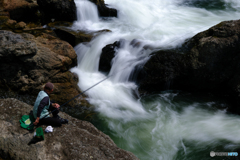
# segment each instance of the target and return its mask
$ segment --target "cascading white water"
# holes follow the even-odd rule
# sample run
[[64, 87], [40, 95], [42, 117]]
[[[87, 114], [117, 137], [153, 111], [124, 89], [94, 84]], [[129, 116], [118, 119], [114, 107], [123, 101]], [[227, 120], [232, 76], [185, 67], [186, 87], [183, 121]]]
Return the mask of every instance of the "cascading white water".
[[[114, 64], [110, 73], [112, 76], [107, 80], [101, 83], [97, 86], [88, 91], [89, 101], [93, 104], [98, 106], [97, 110], [101, 112], [108, 110], [105, 114], [113, 118], [117, 117], [126, 120], [143, 116], [144, 117], [146, 113], [140, 102], [135, 99], [132, 93], [132, 91], [136, 90], [136, 85], [131, 82], [127, 82], [127, 79], [131, 73], [131, 69], [133, 69], [139, 63], [143, 63], [145, 58], [140, 58], [145, 54], [141, 52], [138, 56], [139, 47], [134, 48], [128, 43], [126, 43], [126, 46], [121, 49], [118, 53], [123, 55], [118, 58], [115, 58], [116, 63]], [[111, 43], [111, 42], [116, 36], [109, 33], [101, 36], [97, 37], [87, 45], [82, 44], [78, 45], [75, 49], [77, 53], [80, 53], [79, 58], [79, 64], [77, 68], [74, 68], [71, 70], [79, 75], [79, 85], [82, 90], [84, 90], [90, 87], [106, 77], [103, 73], [98, 72], [99, 58], [101, 53], [101, 49], [107, 44]], [[128, 66], [122, 65], [122, 61], [129, 64], [132, 64]], [[127, 49], [131, 48], [133, 52], [128, 52]], [[121, 66], [114, 67], [117, 63]], [[132, 62], [134, 60], [135, 66]]]
[[[178, 94], [168, 93], [157, 94], [150, 98], [137, 99], [132, 93], [137, 89], [136, 83], [128, 81], [135, 67], [146, 62], [151, 51], [143, 49], [143, 46], [147, 45], [161, 48], [174, 47], [181, 44], [185, 39], [218, 23], [225, 20], [231, 20], [240, 18], [240, 1], [236, 0], [218, 0], [225, 5], [215, 8], [226, 8], [224, 9], [214, 9], [202, 8], [193, 5], [197, 2], [202, 2], [211, 3], [211, 1], [203, 0], [121, 0], [105, 0], [105, 3], [118, 10], [118, 18], [112, 18], [107, 21], [102, 20], [95, 16], [97, 11], [95, 6], [91, 12], [95, 14], [91, 16], [85, 16], [89, 10], [89, 4], [94, 5], [85, 1], [75, 0], [79, 14], [78, 19], [74, 24], [72, 29], [78, 29], [97, 30], [108, 29], [112, 31], [95, 37], [91, 42], [77, 45], [75, 49], [78, 56], [78, 66], [71, 70], [79, 75], [79, 86], [83, 91], [106, 77], [106, 75], [98, 71], [99, 61], [102, 49], [105, 46], [121, 39], [125, 39], [125, 43], [121, 46], [112, 62], [112, 67], [109, 74], [113, 76], [90, 90], [86, 93], [89, 97], [89, 102], [95, 106], [96, 110], [100, 115], [100, 120], [106, 124], [112, 137], [117, 145], [136, 154], [141, 159], [161, 159], [165, 160], [178, 159], [195, 159], [194, 154], [201, 158], [203, 152], [207, 152], [205, 158], [209, 155], [210, 149], [221, 148], [227, 150], [233, 150], [240, 147], [238, 144], [240, 140], [238, 133], [240, 129], [239, 125], [240, 117], [238, 116], [227, 115], [224, 110], [217, 110], [214, 106], [215, 102], [196, 102], [193, 100], [176, 100], [179, 96]], [[130, 42], [135, 39], [141, 43], [135, 48]]]
[[99, 22], [99, 18], [97, 9], [96, 5], [91, 2], [87, 0], [75, 0], [75, 2], [77, 9], [77, 20], [74, 25], [78, 26], [77, 29], [87, 29], [86, 26], [91, 25], [91, 24]]

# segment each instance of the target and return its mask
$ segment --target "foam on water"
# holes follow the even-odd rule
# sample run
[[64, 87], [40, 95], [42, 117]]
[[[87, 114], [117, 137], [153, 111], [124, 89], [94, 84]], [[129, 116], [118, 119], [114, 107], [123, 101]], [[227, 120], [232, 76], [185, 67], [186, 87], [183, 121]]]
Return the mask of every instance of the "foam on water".
[[[235, 115], [226, 115], [225, 110], [217, 110], [213, 108], [214, 102], [192, 102], [194, 101], [187, 102], [183, 100], [181, 102], [173, 100], [179, 95], [171, 93], [164, 93], [151, 99], [151, 101], [142, 101], [148, 113], [148, 118], [142, 119], [141, 120], [137, 119], [129, 122], [120, 122], [116, 120], [111, 120], [109, 127], [111, 130], [117, 133], [115, 136], [117, 144], [121, 147], [134, 153], [141, 159], [160, 159], [164, 160], [183, 159], [192, 152], [197, 155], [198, 159], [203, 159], [208, 158], [211, 148], [215, 150], [219, 146], [223, 146], [224, 151], [234, 150], [235, 148], [239, 148], [240, 137], [238, 135], [240, 128], [239, 124], [240, 120], [240, 117]], [[183, 156], [176, 158], [176, 156], [181, 150], [184, 152]], [[205, 155], [197, 154], [196, 150], [199, 151], [205, 152]]]
[[87, 0], [75, 0], [75, 2], [77, 9], [77, 18], [78, 20], [74, 23], [73, 27], [76, 26], [75, 30], [76, 29], [87, 29], [87, 27], [93, 25], [91, 24], [97, 23], [99, 22], [99, 18], [97, 9], [96, 5], [91, 2]]
[[[133, 94], [137, 89], [136, 83], [129, 81], [136, 68], [146, 62], [151, 51], [144, 49], [145, 44], [159, 48], [175, 47], [194, 35], [222, 21], [238, 19], [240, 16], [240, 1], [236, 0], [219, 0], [219, 2], [224, 3], [224, 9], [217, 9], [223, 7], [209, 7], [201, 8], [199, 4], [195, 4], [196, 0], [176, 0], [110, 0], [104, 0], [109, 6], [118, 9], [118, 18], [111, 18], [106, 21], [100, 18], [96, 17], [97, 13], [96, 8], [91, 2], [76, 0], [75, 1], [79, 10], [78, 20], [74, 23], [72, 30], [85, 29], [94, 31], [104, 29], [108, 29], [112, 31], [95, 37], [91, 42], [79, 45], [75, 47], [76, 52], [78, 55], [78, 66], [70, 71], [77, 73], [79, 77], [79, 86], [81, 90], [85, 90], [108, 76], [98, 71], [99, 61], [102, 50], [105, 46], [121, 39], [124, 39], [124, 44], [118, 49], [112, 62], [112, 66], [109, 75], [112, 76], [87, 92], [89, 102], [95, 106], [96, 111], [100, 113], [100, 119], [107, 125], [113, 139], [118, 146], [134, 153], [141, 159], [161, 159], [165, 160], [170, 159], [184, 159], [192, 153], [199, 152], [195, 150], [206, 151], [205, 146], [212, 146], [209, 148], [215, 148], [218, 146], [223, 146], [227, 149], [237, 147], [240, 140], [238, 134], [240, 130], [239, 124], [240, 120], [239, 116], [227, 115], [224, 110], [212, 110], [214, 102], [203, 102], [199, 103], [195, 102], [187, 103], [183, 101], [177, 102], [173, 101], [177, 94], [167, 93], [162, 94], [148, 102], [142, 102]], [[133, 39], [139, 42], [137, 47], [131, 44]], [[222, 140], [229, 142], [228, 144], [222, 144]], [[86, 13], [90, 10], [94, 15]], [[210, 1], [202, 0], [202, 1], [210, 3]]]

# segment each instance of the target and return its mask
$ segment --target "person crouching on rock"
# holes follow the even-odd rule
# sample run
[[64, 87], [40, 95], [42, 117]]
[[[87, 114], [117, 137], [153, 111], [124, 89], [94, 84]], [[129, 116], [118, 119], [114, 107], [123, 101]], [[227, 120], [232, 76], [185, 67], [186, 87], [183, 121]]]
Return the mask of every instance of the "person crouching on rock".
[[[33, 124], [36, 125], [49, 125], [59, 127], [63, 124], [68, 123], [68, 120], [66, 119], [61, 118], [58, 114], [59, 112], [60, 105], [56, 103], [53, 103], [50, 101], [49, 94], [53, 92], [54, 85], [51, 83], [49, 82], [45, 84], [44, 91], [40, 91], [38, 95], [34, 104], [33, 111], [33, 115], [36, 120], [35, 121]], [[52, 112], [53, 117], [50, 117], [49, 115], [49, 111], [53, 111], [54, 110], [56, 111]]]

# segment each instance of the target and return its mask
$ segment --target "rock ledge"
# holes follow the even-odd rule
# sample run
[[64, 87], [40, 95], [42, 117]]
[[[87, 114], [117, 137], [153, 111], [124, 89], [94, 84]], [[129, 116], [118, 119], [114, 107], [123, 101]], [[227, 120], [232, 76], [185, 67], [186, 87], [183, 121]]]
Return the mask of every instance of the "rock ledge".
[[[33, 107], [29, 105], [18, 100], [11, 98], [6, 99], [0, 99], [0, 128], [1, 132], [0, 137], [0, 156], [4, 159], [12, 159], [16, 160], [25, 159], [52, 160], [67, 160], [65, 159], [78, 160], [93, 159], [97, 160], [114, 159], [122, 160], [139, 159], [131, 153], [118, 148], [110, 138], [110, 137], [95, 128], [91, 123], [84, 121], [79, 120], [68, 115], [62, 112], [59, 113], [61, 117], [65, 118], [69, 120], [69, 124], [66, 124], [58, 128], [54, 128], [53, 132], [44, 134], [46, 140], [29, 145], [28, 144], [33, 137], [33, 133], [29, 133], [20, 127], [19, 121], [22, 115], [27, 114]], [[44, 130], [46, 126], [42, 126]], [[25, 133], [29, 134], [24, 135]]]

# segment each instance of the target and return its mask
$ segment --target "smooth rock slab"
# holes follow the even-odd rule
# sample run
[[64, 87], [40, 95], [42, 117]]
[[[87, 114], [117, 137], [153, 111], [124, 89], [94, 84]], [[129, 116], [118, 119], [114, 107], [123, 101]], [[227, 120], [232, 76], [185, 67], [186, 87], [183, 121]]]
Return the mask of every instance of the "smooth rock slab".
[[[87, 159], [104, 160], [106, 159], [131, 160], [139, 159], [131, 153], [127, 151], [121, 149], [117, 147], [115, 143], [106, 135], [94, 127], [91, 123], [84, 121], [79, 120], [68, 115], [62, 112], [59, 113], [60, 116], [69, 120], [69, 124], [64, 124], [63, 126], [58, 128], [54, 128], [52, 133], [44, 133], [45, 140], [29, 145], [28, 144], [33, 137], [33, 133], [30, 133], [26, 130], [21, 128], [19, 121], [22, 115], [27, 114], [34, 107], [29, 105], [18, 100], [11, 98], [6, 99], [0, 99], [0, 156], [4, 159], [8, 158], [17, 160], [24, 159], [52, 160], [65, 160], [69, 159], [74, 160], [83, 160]], [[44, 130], [47, 126], [42, 126]], [[24, 135], [25, 133], [29, 134]]]

